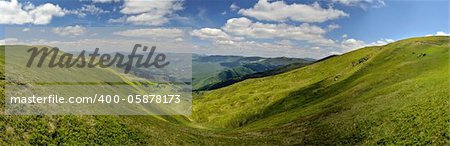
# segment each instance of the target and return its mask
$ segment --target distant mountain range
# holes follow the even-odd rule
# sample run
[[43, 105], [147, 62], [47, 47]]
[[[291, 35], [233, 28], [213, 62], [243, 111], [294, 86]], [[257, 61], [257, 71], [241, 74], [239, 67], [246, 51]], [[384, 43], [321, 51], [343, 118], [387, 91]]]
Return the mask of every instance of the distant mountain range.
[[267, 76], [278, 74], [305, 66], [311, 63], [316, 60], [311, 59], [291, 58], [284, 57], [272, 58], [254, 57], [232, 56], [226, 56], [218, 55], [206, 56], [194, 54], [192, 63], [193, 69], [193, 90], [211, 90], [230, 85], [237, 82], [250, 78], [262, 77]]

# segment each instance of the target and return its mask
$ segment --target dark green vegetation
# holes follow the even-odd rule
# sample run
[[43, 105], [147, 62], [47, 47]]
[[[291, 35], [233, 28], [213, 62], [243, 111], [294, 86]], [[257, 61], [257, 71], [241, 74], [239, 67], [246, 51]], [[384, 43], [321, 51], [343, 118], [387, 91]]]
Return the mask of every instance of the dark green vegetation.
[[[39, 144], [98, 144], [102, 143], [121, 144], [163, 144], [172, 145], [176, 144], [205, 145], [233, 145], [245, 143], [249, 145], [266, 144], [270, 145], [279, 144], [289, 145], [296, 144], [314, 145], [335, 144], [349, 145], [356, 144], [366, 145], [383, 144], [421, 144], [448, 145], [450, 141], [449, 59], [449, 37], [425, 37], [403, 40], [384, 46], [363, 48], [343, 55], [333, 57], [295, 70], [272, 76], [247, 80], [215, 90], [200, 93], [195, 96], [192, 115], [188, 117], [178, 116], [6, 116], [0, 116], [0, 140], [3, 144], [22, 144], [26, 143]], [[4, 66], [4, 58], [0, 58], [0, 65]], [[1, 76], [4, 80], [4, 70]]]
[[274, 58], [251, 57], [233, 56], [219, 56], [215, 55], [211, 56], [203, 56], [194, 54], [192, 63], [193, 71], [192, 75], [193, 77], [193, 89], [202, 91], [215, 89], [227, 86], [243, 80], [251, 78], [255, 78], [274, 75], [285, 72], [305, 66], [311, 63], [313, 60], [309, 59], [289, 58], [284, 57]]

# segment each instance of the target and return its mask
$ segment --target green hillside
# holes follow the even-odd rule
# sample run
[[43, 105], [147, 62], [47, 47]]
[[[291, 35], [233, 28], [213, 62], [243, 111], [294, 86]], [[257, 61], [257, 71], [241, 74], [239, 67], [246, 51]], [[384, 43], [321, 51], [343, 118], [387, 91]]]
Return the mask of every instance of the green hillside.
[[[212, 131], [191, 128], [185, 117], [179, 116], [87, 116], [69, 115], [63, 116], [55, 115], [51, 116], [15, 115], [5, 115], [5, 85], [23, 85], [31, 87], [34, 89], [46, 89], [37, 87], [40, 84], [19, 82], [12, 80], [5, 81], [5, 46], [0, 46], [0, 74], [1, 80], [0, 110], [2, 114], [0, 117], [0, 145], [8, 145], [12, 144], [19, 145], [30, 144], [35, 145], [84, 144], [139, 145], [184, 144], [210, 144], [219, 142], [228, 143], [241, 143], [231, 138], [216, 134]], [[94, 68], [90, 70], [81, 70], [81, 72], [74, 72], [70, 68], [52, 69], [53, 72], [41, 72], [34, 70], [28, 72], [18, 71], [24, 69], [16, 68], [10, 68], [15, 72], [23, 74], [9, 74], [12, 79], [27, 76], [36, 81], [43, 81], [37, 76], [32, 75], [38, 73], [48, 74], [56, 76], [63, 76], [70, 81], [76, 81], [82, 77], [82, 81], [90, 81], [85, 85], [97, 85], [102, 87], [91, 88], [87, 87], [81, 89], [83, 93], [93, 93], [106, 92], [112, 94], [141, 94], [150, 93], [149, 88], [156, 88], [161, 89], [170, 88], [163, 85], [158, 85], [135, 76], [123, 74], [112, 69]], [[13, 51], [30, 48], [26, 46], [8, 46], [7, 49], [12, 49], [8, 57], [16, 57], [21, 58], [29, 56], [21, 56]], [[59, 92], [69, 92], [75, 94], [79, 94], [77, 92], [52, 88], [48, 88], [48, 93], [52, 90]], [[56, 85], [67, 84], [71, 82], [55, 82]], [[119, 88], [114, 84], [121, 83]], [[257, 140], [248, 139], [249, 142]], [[118, 110], [123, 107], [117, 106]], [[50, 77], [49, 81], [54, 81]], [[103, 110], [101, 109], [91, 109], [96, 110]]]
[[194, 54], [192, 63], [193, 89], [202, 91], [215, 89], [227, 86], [240, 81], [250, 78], [262, 77], [267, 76], [278, 74], [305, 66], [311, 63], [313, 60], [309, 60], [297, 58], [288, 58], [284, 57], [272, 58], [254, 57], [232, 56], [221, 56], [217, 55], [207, 56], [203, 56]]
[[[192, 116], [187, 117], [179, 116], [5, 116], [0, 116], [0, 144], [13, 144], [95, 144], [108, 143], [114, 145], [132, 144], [161, 145], [236, 145], [240, 144], [255, 145], [319, 145], [332, 144], [351, 145], [355, 144], [364, 145], [382, 144], [387, 145], [424, 144], [444, 145], [450, 143], [449, 76], [449, 37], [422, 37], [403, 40], [383, 46], [365, 48], [317, 62], [311, 65], [273, 76], [250, 79], [219, 89], [200, 93], [194, 95]], [[0, 58], [0, 65], [4, 66], [4, 59]], [[4, 80], [4, 70], [1, 76]], [[0, 100], [3, 105], [5, 100]], [[0, 111], [4, 110], [2, 105]]]
[[[96, 94], [107, 95], [120, 95], [124, 100], [129, 95], [152, 93], [156, 94], [173, 93], [183, 87], [175, 85], [169, 82], [159, 83], [144, 79], [128, 74], [124, 74], [111, 68], [107, 68], [95, 67], [91, 68], [87, 67], [80, 69], [75, 67], [51, 68], [46, 64], [52, 60], [51, 57], [45, 58], [42, 67], [31, 66], [28, 69], [25, 65], [29, 58], [29, 54], [24, 54], [31, 46], [8, 46], [6, 53], [8, 60], [6, 68], [6, 74], [8, 79], [6, 85], [11, 85], [10, 91], [21, 93], [24, 95], [45, 95], [49, 93], [66, 97], [69, 96], [92, 96]], [[185, 99], [181, 99], [184, 100], [176, 106], [165, 106], [161, 104], [137, 104], [119, 103], [114, 106], [100, 103], [96, 104], [80, 104], [74, 105], [70, 104], [66, 105], [58, 110], [44, 106], [38, 104], [34, 106], [30, 104], [27, 108], [23, 107], [18, 107], [16, 111], [25, 111], [24, 114], [30, 114], [44, 112], [48, 114], [58, 114], [53, 112], [58, 111], [63, 114], [62, 108], [70, 113], [75, 112], [90, 115], [98, 113], [107, 115], [112, 114], [127, 114], [134, 115], [155, 113], [160, 114], [168, 114], [175, 113], [179, 114], [179, 112], [171, 112], [184, 108], [181, 106], [190, 106], [190, 101], [184, 103]], [[64, 52], [60, 51], [59, 56]], [[37, 58], [34, 63], [37, 64]], [[16, 96], [21, 94], [12, 94]], [[4, 95], [8, 95], [7, 91]]]
[[191, 118], [200, 125], [227, 130], [235, 129], [232, 133], [245, 133], [249, 131], [255, 131], [250, 135], [261, 136], [274, 136], [270, 139], [277, 139], [286, 143], [309, 144], [330, 144], [334, 143], [347, 144], [405, 144], [420, 143], [424, 144], [449, 143], [449, 96], [448, 92], [449, 64], [449, 37], [424, 37], [404, 40], [378, 47], [369, 47], [338, 56], [286, 73], [269, 77], [248, 80], [223, 88], [201, 94], [194, 102], [193, 114]]

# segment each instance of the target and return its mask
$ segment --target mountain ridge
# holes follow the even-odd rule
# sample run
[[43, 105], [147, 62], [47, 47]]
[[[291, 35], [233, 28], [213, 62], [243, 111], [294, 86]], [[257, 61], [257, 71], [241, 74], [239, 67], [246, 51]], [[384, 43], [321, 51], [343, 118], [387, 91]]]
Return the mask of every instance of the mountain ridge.
[[298, 58], [277, 57], [273, 58], [255, 57], [232, 56], [221, 55], [214, 55], [210, 56], [193, 56], [193, 89], [196, 91], [204, 91], [211, 90], [223, 87], [245, 80], [249, 78], [256, 78], [260, 77], [273, 75], [277, 74], [298, 68], [305, 66], [311, 63], [312, 61], [304, 59]]
[[[251, 145], [373, 145], [392, 145], [427, 144], [444, 145], [449, 143], [450, 139], [448, 106], [450, 97], [448, 92], [449, 80], [449, 37], [422, 37], [403, 40], [383, 46], [367, 47], [317, 62], [307, 66], [272, 76], [248, 79], [226, 87], [194, 94], [193, 111], [191, 116], [24, 116], [0, 116], [1, 143], [13, 144], [98, 144], [104, 142], [115, 144], [153, 145], [158, 144], [187, 145], [239, 145], [244, 143]], [[86, 139], [95, 139], [95, 141], [86, 141]], [[1, 57], [0, 62], [5, 62]]]
[[[413, 132], [428, 132], [433, 131], [442, 135], [437, 134], [426, 141], [440, 137], [440, 142], [448, 143], [448, 131], [438, 127], [449, 124], [445, 121], [449, 116], [445, 109], [448, 104], [442, 101], [448, 101], [448, 92], [442, 90], [426, 88], [429, 93], [414, 90], [409, 86], [436, 86], [445, 87], [449, 84], [438, 81], [448, 77], [448, 61], [449, 37], [425, 37], [421, 38], [413, 38], [399, 41], [383, 46], [368, 47], [330, 58], [299, 69], [274, 76], [248, 80], [223, 88], [199, 95], [199, 100], [194, 100], [193, 119], [201, 125], [223, 129], [241, 129], [237, 131], [261, 131], [257, 129], [270, 129], [288, 134], [298, 135], [302, 142], [297, 144], [341, 144], [357, 143], [376, 144], [380, 142], [387, 143], [403, 143], [408, 141], [392, 141], [407, 135], [418, 138]], [[426, 97], [426, 95], [436, 95], [429, 99], [435, 106], [424, 106], [433, 109], [443, 117], [439, 118], [439, 126], [429, 125], [434, 122], [416, 121], [418, 122], [400, 123], [385, 120], [395, 120], [395, 116], [377, 117], [381, 114], [397, 113], [397, 116], [406, 116], [413, 113], [420, 117], [426, 117], [430, 110], [419, 110], [412, 112], [408, 108], [415, 108], [413, 104], [423, 104], [419, 97]], [[382, 134], [378, 136], [375, 131], [370, 135], [365, 131], [371, 131], [373, 126], [350, 119], [356, 115], [367, 121], [383, 121], [392, 125], [403, 124], [391, 129], [406, 130], [402, 133], [391, 133], [391, 139], [385, 139]], [[280, 131], [279, 126], [305, 124], [311, 126], [303, 126], [310, 136], [290, 132], [286, 129]], [[380, 100], [390, 96], [403, 97], [385, 105], [378, 105]], [[428, 129], [413, 130], [409, 127], [419, 123]], [[403, 104], [410, 105], [405, 109], [394, 108], [390, 106]], [[373, 111], [359, 109], [360, 106], [370, 106]], [[386, 110], [390, 108], [396, 112], [374, 112], [382, 109]], [[322, 137], [320, 133], [334, 133], [341, 136], [328, 135]], [[370, 104], [362, 104], [361, 98], [367, 100]], [[341, 129], [345, 127], [357, 131], [348, 131]], [[349, 119], [344, 120], [335, 116], [344, 116]], [[336, 127], [336, 121], [341, 122], [341, 127]], [[361, 116], [361, 112], [372, 116]], [[359, 129], [351, 126], [352, 125], [360, 125]], [[366, 137], [375, 137], [371, 140], [367, 140]], [[380, 132], [390, 129], [385, 127]], [[437, 74], [429, 77], [430, 73]], [[402, 95], [408, 95], [408, 99]], [[416, 98], [410, 97], [416, 94]], [[345, 143], [342, 139], [350, 143]], [[401, 119], [405, 117], [396, 117]]]

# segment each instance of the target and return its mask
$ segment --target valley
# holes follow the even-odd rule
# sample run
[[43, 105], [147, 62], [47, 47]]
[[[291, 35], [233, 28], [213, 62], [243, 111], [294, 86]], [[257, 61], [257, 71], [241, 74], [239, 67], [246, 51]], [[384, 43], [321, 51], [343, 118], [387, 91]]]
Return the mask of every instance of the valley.
[[[450, 128], [449, 63], [450, 37], [433, 36], [405, 39], [382, 46], [366, 47], [347, 53], [314, 62], [302, 59], [277, 58], [269, 59], [260, 58], [220, 57], [211, 58], [194, 55], [193, 68], [193, 87], [200, 90], [193, 93], [192, 114], [188, 116], [170, 115], [88, 116], [68, 115], [64, 116], [52, 115], [24, 116], [4, 115], [5, 96], [1, 94], [0, 105], [0, 141], [2, 145], [19, 144], [51, 145], [66, 144], [96, 144], [107, 143], [113, 145], [236, 145], [244, 143], [251, 145], [410, 145], [445, 145], [450, 143]], [[127, 83], [130, 87], [116, 92], [141, 92], [146, 91], [138, 86], [141, 82], [156, 87], [156, 84], [136, 75], [125, 75], [114, 70], [94, 69], [95, 73], [101, 73], [103, 79], [112, 79]], [[5, 84], [19, 84], [13, 82], [5, 83], [5, 50], [3, 45], [0, 50], [1, 90], [4, 94]], [[96, 75], [92, 73], [79, 73], [76, 78], [83, 77], [95, 81]], [[211, 85], [236, 78], [241, 78], [230, 84], [213, 87]], [[114, 90], [113, 86], [105, 84], [105, 90]], [[250, 63], [242, 63], [241, 59], [248, 59]], [[85, 92], [95, 92], [86, 87]], [[21, 75], [32, 76], [30, 72]]]

